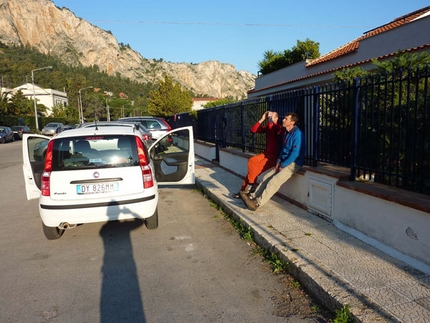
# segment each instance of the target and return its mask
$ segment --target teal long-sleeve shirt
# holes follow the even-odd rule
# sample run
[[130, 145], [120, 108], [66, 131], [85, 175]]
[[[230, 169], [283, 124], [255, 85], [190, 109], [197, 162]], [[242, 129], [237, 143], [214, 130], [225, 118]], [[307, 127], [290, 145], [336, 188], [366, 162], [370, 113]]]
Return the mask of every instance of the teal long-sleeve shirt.
[[284, 168], [294, 162], [299, 166], [303, 166], [304, 162], [305, 154], [305, 143], [304, 136], [300, 129], [295, 125], [291, 130], [284, 135], [281, 151], [277, 162], [279, 163], [282, 168]]

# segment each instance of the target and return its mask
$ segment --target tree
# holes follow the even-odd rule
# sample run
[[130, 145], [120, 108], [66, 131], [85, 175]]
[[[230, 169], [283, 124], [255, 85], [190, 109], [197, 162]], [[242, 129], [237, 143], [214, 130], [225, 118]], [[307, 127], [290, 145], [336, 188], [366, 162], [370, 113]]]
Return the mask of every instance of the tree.
[[320, 57], [319, 47], [319, 43], [311, 40], [307, 38], [305, 41], [297, 40], [296, 46], [293, 46], [291, 50], [286, 50], [282, 53], [283, 52], [276, 52], [271, 50], [264, 53], [264, 59], [257, 63], [260, 69], [259, 72], [263, 75], [273, 72], [282, 68], [307, 59], [314, 59]]
[[14, 95], [13, 94], [10, 100], [10, 104], [14, 106], [15, 110], [13, 111], [15, 111], [14, 115], [18, 116], [22, 116], [33, 115], [34, 113], [34, 105], [33, 100], [29, 100], [23, 95], [22, 91], [18, 90]]
[[228, 104], [237, 102], [237, 100], [230, 98], [223, 98], [225, 99], [220, 99], [213, 101], [211, 101], [202, 106], [205, 108], [215, 107], [218, 106]]
[[174, 82], [172, 78], [165, 74], [164, 75], [164, 80], [158, 81], [158, 88], [149, 92], [148, 107], [148, 114], [156, 116], [165, 117], [184, 112], [190, 112], [193, 104], [192, 97], [189, 91], [183, 90], [180, 84], [176, 82]]
[[10, 112], [10, 105], [9, 98], [10, 92], [8, 91], [6, 91], [1, 93], [0, 102], [0, 115], [8, 115]]

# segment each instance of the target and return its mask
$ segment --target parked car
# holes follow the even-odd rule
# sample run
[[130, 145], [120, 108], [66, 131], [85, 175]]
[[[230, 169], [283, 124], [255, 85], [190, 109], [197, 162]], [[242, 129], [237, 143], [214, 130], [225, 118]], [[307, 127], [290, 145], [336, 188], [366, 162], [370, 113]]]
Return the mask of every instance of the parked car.
[[83, 127], [114, 126], [120, 126], [122, 125], [129, 126], [131, 125], [138, 128], [142, 134], [143, 138], [146, 143], [152, 143], [152, 133], [143, 126], [140, 122], [118, 121], [102, 121], [100, 122], [89, 122], [81, 124], [79, 127]]
[[10, 127], [4, 126], [0, 126], [0, 142], [2, 143], [11, 142], [15, 141], [15, 138], [14, 133]]
[[22, 140], [22, 137], [24, 133], [33, 133], [33, 131], [27, 126], [12, 126], [11, 128], [14, 133], [15, 139], [16, 140]]
[[[135, 125], [123, 126], [82, 127], [62, 132], [53, 137], [36, 134], [23, 134], [23, 170], [27, 199], [39, 199], [38, 207], [42, 222], [42, 227], [46, 238], [51, 240], [60, 238], [67, 229], [75, 228], [78, 224], [131, 219], [142, 219], [148, 229], [158, 228], [158, 183], [172, 185], [193, 184], [195, 176], [194, 169], [194, 144], [192, 127], [179, 128], [172, 131], [182, 141], [166, 150], [159, 145], [162, 138], [154, 142], [147, 150], [142, 133]], [[38, 160], [36, 153], [42, 146], [46, 146], [45, 158]]]
[[147, 129], [153, 134], [153, 139], [158, 139], [162, 136], [163, 136], [172, 129], [168, 122], [161, 118], [149, 116], [142, 116], [138, 117], [128, 117], [120, 118], [119, 121], [126, 121], [139, 122]]
[[46, 125], [45, 126], [41, 131], [43, 135], [47, 135], [54, 136], [57, 132], [60, 127], [64, 125], [61, 123], [59, 123], [51, 122]]
[[73, 129], [75, 128], [75, 125], [64, 125], [64, 123], [61, 127], [57, 128], [56, 133], [57, 134], [63, 131]]
[[34, 148], [33, 146], [32, 159], [34, 159], [36, 161], [40, 162], [45, 160], [46, 152], [48, 144], [48, 141], [46, 140], [38, 140], [37, 142], [35, 141], [33, 142]]

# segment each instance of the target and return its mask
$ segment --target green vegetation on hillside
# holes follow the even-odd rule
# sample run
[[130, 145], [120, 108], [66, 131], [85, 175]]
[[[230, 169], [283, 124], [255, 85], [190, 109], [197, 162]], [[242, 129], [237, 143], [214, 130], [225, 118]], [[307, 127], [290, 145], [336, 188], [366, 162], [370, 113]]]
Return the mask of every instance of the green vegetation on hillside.
[[[65, 108], [60, 107], [54, 108], [54, 116], [65, 118], [68, 122], [73, 123], [78, 121], [78, 106], [79, 90], [91, 86], [96, 90], [89, 90], [81, 91], [84, 116], [91, 121], [95, 116], [100, 119], [106, 118], [106, 105], [109, 105], [111, 120], [123, 116], [147, 114], [147, 106], [150, 91], [156, 89], [158, 85], [151, 83], [139, 83], [122, 77], [118, 74], [113, 76], [108, 75], [97, 66], [85, 67], [81, 65], [77, 66], [69, 66], [63, 63], [57, 58], [53, 56], [42, 54], [35, 50], [28, 47], [11, 47], [0, 43], [0, 77], [2, 87], [13, 88], [32, 81], [30, 71], [48, 66], [53, 66], [52, 70], [41, 70], [34, 73], [35, 84], [42, 87], [66, 92], [68, 96], [69, 106]], [[10, 103], [4, 97], [0, 98], [0, 115], [15, 115], [19, 116], [32, 115], [33, 100], [24, 100], [18, 95]], [[104, 91], [113, 93], [112, 97], [103, 95]], [[38, 106], [38, 111], [43, 111], [43, 106]]]

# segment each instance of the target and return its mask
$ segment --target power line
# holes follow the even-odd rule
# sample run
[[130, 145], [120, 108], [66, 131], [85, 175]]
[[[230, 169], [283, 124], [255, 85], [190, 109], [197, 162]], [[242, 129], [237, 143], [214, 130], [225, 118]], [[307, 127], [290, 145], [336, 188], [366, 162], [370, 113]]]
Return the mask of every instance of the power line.
[[274, 24], [252, 23], [244, 23], [204, 22], [189, 22], [167, 21], [151, 21], [129, 20], [88, 20], [94, 23], [119, 24], [148, 24], [171, 25], [195, 25], [218, 26], [225, 26], [248, 27], [275, 27], [298, 28], [312, 28], [339, 29], [358, 29], [371, 28], [371, 26], [356, 26], [334, 25], [328, 25], [306, 24]]

